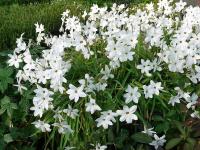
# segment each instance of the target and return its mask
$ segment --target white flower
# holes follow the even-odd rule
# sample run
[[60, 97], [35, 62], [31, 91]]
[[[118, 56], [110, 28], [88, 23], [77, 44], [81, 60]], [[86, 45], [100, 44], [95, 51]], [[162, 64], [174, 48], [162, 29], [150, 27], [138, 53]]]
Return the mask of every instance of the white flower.
[[67, 90], [67, 94], [69, 94], [69, 98], [70, 100], [74, 100], [76, 103], [79, 99], [80, 98], [88, 96], [83, 92], [83, 90], [84, 87], [83, 86], [77, 87], [73, 86], [75, 85], [70, 84], [69, 87], [70, 89]]
[[50, 97], [54, 94], [54, 93], [45, 88], [43, 88], [38, 85], [37, 87], [38, 88], [33, 91], [36, 93], [36, 94], [34, 98], [33, 97], [33, 102], [34, 106], [30, 108], [30, 109], [34, 111], [34, 116], [38, 116], [42, 117], [44, 110], [52, 109], [53, 107], [52, 103], [53, 99], [53, 98]]
[[194, 110], [194, 111], [191, 115], [191, 117], [200, 119], [200, 116], [199, 111]]
[[194, 109], [195, 108], [195, 104], [197, 104], [198, 100], [197, 102], [198, 98], [198, 94], [197, 96], [195, 93], [193, 93], [189, 100], [186, 102], [189, 103], [185, 106], [189, 109], [190, 108]]
[[51, 131], [50, 126], [48, 123], [43, 122], [45, 121], [42, 121], [39, 120], [32, 123], [33, 124], [34, 124], [36, 128], [40, 129], [42, 132], [50, 132]]
[[151, 64], [150, 60], [143, 61], [145, 60], [141, 59], [141, 64], [139, 65], [137, 65], [137, 69], [140, 69], [141, 71], [141, 73], [145, 73], [146, 76], [151, 76], [150, 72], [153, 68], [152, 63]]
[[33, 111], [34, 111], [34, 116], [40, 116], [40, 118], [41, 118], [44, 112], [44, 108], [43, 110], [40, 106], [35, 105], [37, 106], [33, 106], [29, 109]]
[[82, 16], [82, 18], [86, 19], [84, 18], [87, 16], [87, 12], [85, 10]]
[[[18, 87], [18, 91], [19, 91], [21, 95], [23, 91], [23, 90], [27, 90], [28, 89], [19, 82], [21, 81], [20, 77], [18, 78], [17, 79], [18, 84], [14, 84], [14, 86]], [[19, 74], [18, 73], [18, 75], [19, 75]]]
[[74, 119], [78, 116], [78, 112], [80, 112], [76, 109], [74, 109], [71, 107], [72, 106], [68, 104], [68, 108], [63, 110], [63, 112], [67, 114], [67, 115], [73, 119]]
[[141, 95], [138, 91], [138, 87], [136, 87], [132, 88], [129, 84], [126, 90], [126, 94], [124, 94], [125, 102], [128, 103], [132, 101], [135, 103], [138, 103], [138, 101]]
[[59, 122], [62, 122], [64, 119], [61, 113], [63, 112], [63, 110], [59, 110], [59, 108], [55, 110], [54, 109], [54, 113], [55, 113], [53, 117], [54, 117], [54, 118], [59, 120]]
[[25, 33], [21, 34], [20, 38], [17, 38], [16, 43], [17, 43], [17, 47], [14, 52], [14, 53], [18, 53], [17, 54], [25, 50], [26, 50], [27, 46], [26, 48], [26, 44], [23, 40], [23, 36], [24, 34]]
[[158, 146], [163, 146], [166, 141], [165, 139], [165, 135], [161, 136], [163, 137], [158, 137], [155, 133], [154, 135], [154, 141], [153, 141], [150, 143], [148, 143], [156, 148], [154, 149], [158, 149], [160, 147]]
[[175, 89], [178, 93], [177, 96], [179, 96], [181, 98], [185, 99], [187, 102], [190, 98], [190, 93], [189, 92], [185, 92], [178, 87], [175, 87]]
[[70, 133], [74, 132], [73, 131], [70, 126], [71, 125], [69, 125], [65, 122], [61, 122], [57, 123], [53, 123], [52, 125], [56, 127], [58, 127], [58, 132], [61, 134]]
[[173, 88], [179, 93], [175, 96], [173, 96], [171, 97], [169, 102], [167, 103], [170, 104], [173, 106], [177, 103], [181, 103], [180, 102], [181, 99], [185, 99], [187, 103], [188, 102], [189, 103], [188, 106], [189, 108], [189, 105], [193, 105], [194, 101], [191, 103], [191, 99], [189, 98], [191, 98], [188, 92], [185, 92], [178, 87]]
[[112, 121], [109, 119], [105, 117], [101, 117], [97, 119], [96, 118], [97, 123], [97, 127], [100, 127], [101, 126], [105, 129], [107, 129], [110, 124], [110, 126], [113, 125]]
[[145, 96], [146, 99], [151, 98], [153, 98], [153, 93], [154, 95], [153, 88], [150, 86], [143, 85], [143, 88]]
[[105, 145], [100, 145], [100, 143], [97, 143], [95, 147], [95, 150], [106, 150], [107, 148], [107, 146]]
[[176, 103], [180, 103], [180, 97], [178, 96], [172, 96], [169, 101], [168, 104], [172, 104], [170, 105], [175, 106]]
[[178, 12], [182, 11], [187, 4], [187, 3], [182, 1], [183, 0], [180, 0], [180, 1], [175, 3], [176, 6], [175, 11]]
[[121, 122], [125, 121], [129, 124], [130, 122], [131, 124], [133, 120], [138, 120], [138, 117], [133, 113], [136, 111], [137, 107], [138, 106], [134, 105], [133, 106], [129, 108], [128, 106], [123, 106], [123, 110], [117, 110], [117, 114], [121, 115], [120, 116], [120, 120]]
[[152, 79], [150, 82], [150, 86], [155, 90], [153, 90], [155, 95], [159, 95], [159, 91], [163, 89], [163, 87], [161, 87], [161, 82], [159, 82], [155, 83]]
[[9, 66], [14, 66], [15, 68], [19, 68], [19, 65], [22, 61], [22, 56], [21, 55], [17, 55], [14, 53], [13, 55], [9, 54], [8, 55], [10, 58], [8, 61]]
[[141, 132], [149, 135], [150, 136], [154, 136], [152, 135], [156, 134], [156, 132], [152, 130], [155, 128], [149, 128], [148, 130], [145, 126], [144, 131]]
[[100, 111], [101, 109], [96, 103], [95, 99], [94, 99], [90, 97], [90, 102], [85, 104], [86, 108], [86, 111], [91, 113], [92, 114], [96, 111]]
[[102, 69], [100, 73], [104, 76], [101, 78], [106, 80], [110, 78], [111, 78], [111, 79], [115, 77], [113, 76], [115, 75], [111, 74], [111, 69], [108, 69], [110, 68], [106, 65], [104, 70]]
[[44, 31], [44, 25], [36, 23], [35, 25], [36, 27], [36, 33], [40, 33]]
[[[163, 35], [163, 31], [161, 27], [155, 27], [151, 26], [148, 30], [146, 34], [145, 42], [150, 43], [150, 46], [159, 46], [160, 44], [161, 39]], [[151, 66], [151, 63], [148, 59], [146, 62], [146, 65], [148, 65], [148, 62]]]
[[38, 33], [37, 38], [37, 44], [39, 44], [43, 39], [44, 41], [44, 38], [45, 34], [43, 33], [44, 29], [44, 25], [36, 23], [35, 25], [36, 27], [36, 33]]
[[97, 124], [97, 128], [98, 127], [102, 126], [104, 129], [107, 129], [110, 124], [110, 126], [113, 125], [113, 122], [117, 122], [116, 121], [114, 117], [118, 115], [110, 110], [108, 111], [101, 112], [102, 116], [101, 114], [100, 118], [96, 119]]
[[150, 85], [146, 86], [147, 85], [143, 85], [144, 92], [146, 100], [148, 98], [153, 98], [154, 93], [155, 95], [159, 95], [159, 91], [163, 89], [163, 87], [161, 87], [161, 82], [159, 82], [155, 83], [155, 82], [151, 80], [150, 83]]
[[152, 63], [154, 73], [156, 71], [161, 71], [163, 69], [159, 66], [160, 64], [160, 60], [156, 58], [155, 58]]
[[70, 147], [68, 146], [63, 149], [65, 150], [71, 150], [76, 148], [74, 147]]

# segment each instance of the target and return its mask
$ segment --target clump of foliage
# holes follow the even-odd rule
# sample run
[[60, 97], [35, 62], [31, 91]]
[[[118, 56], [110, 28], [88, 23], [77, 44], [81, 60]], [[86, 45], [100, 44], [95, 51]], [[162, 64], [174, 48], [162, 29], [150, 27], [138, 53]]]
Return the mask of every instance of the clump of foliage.
[[[198, 149], [199, 133], [199, 97], [200, 91], [198, 83], [200, 79], [199, 75], [200, 54], [199, 49], [200, 23], [198, 19], [200, 15], [200, 7], [186, 7], [186, 3], [181, 1], [176, 3], [166, 0], [161, 0], [156, 4], [148, 4], [141, 8], [127, 8], [123, 5], [114, 4], [110, 7], [100, 7], [93, 5], [89, 11], [83, 11], [80, 17], [71, 16], [68, 10], [62, 14], [59, 35], [53, 35], [46, 33], [43, 24], [36, 23], [36, 41], [24, 41], [23, 34], [16, 40], [17, 46], [13, 53], [9, 55], [8, 65], [15, 67], [16, 75], [16, 82], [9, 77], [15, 74], [9, 67], [2, 71], [1, 80], [2, 84], [1, 91], [5, 93], [1, 101], [0, 113], [3, 119], [8, 119], [7, 130], [3, 130], [2, 143], [7, 143], [10, 147], [21, 138], [26, 138], [27, 142], [34, 141], [34, 138], [41, 139], [25, 146], [33, 147], [43, 145], [42, 149], [77, 149], [83, 150], [94, 149], [98, 150], [111, 149], [158, 149], [162, 147], [166, 149]], [[9, 94], [8, 86], [15, 82], [21, 96], [17, 92], [15, 97], [27, 98], [26, 104], [20, 104], [25, 101], [16, 102]], [[17, 134], [15, 128], [24, 123], [33, 130], [28, 130], [27, 136], [14, 138]], [[15, 111], [21, 111], [25, 109], [26, 114], [15, 120], [12, 116], [21, 114]], [[33, 128], [33, 124], [37, 129]]]

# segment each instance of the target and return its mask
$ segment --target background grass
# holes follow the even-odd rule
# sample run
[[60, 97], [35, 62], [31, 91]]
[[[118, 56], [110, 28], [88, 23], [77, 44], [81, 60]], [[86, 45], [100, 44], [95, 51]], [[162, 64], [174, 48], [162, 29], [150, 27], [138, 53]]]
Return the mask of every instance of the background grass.
[[[5, 50], [10, 50], [15, 48], [15, 44], [16, 38], [20, 36], [24, 32], [27, 39], [35, 37], [35, 29], [34, 24], [37, 22], [44, 24], [46, 31], [54, 34], [58, 33], [59, 27], [61, 23], [60, 19], [61, 13], [67, 9], [71, 10], [72, 14], [76, 15], [80, 14], [80, 10], [83, 10], [90, 7], [91, 5], [95, 3], [99, 5], [111, 4], [115, 2], [118, 3], [129, 3], [127, 4], [144, 3], [149, 2], [154, 0], [55, 0], [17, 0], [1, 0], [0, 5], [5, 5], [0, 7], [0, 51]], [[35, 4], [30, 4], [31, 2], [35, 2]]]
[[[52, 1], [56, 1], [54, 0], [1, 0], [0, 3], [0, 5], [6, 5], [19, 4], [23, 4], [38, 3], [51, 3]], [[107, 2], [118, 3], [139, 3], [148, 2], [151, 0], [84, 0], [85, 2], [94, 3], [103, 3]], [[78, 0], [73, 0], [76, 1]], [[58, 1], [60, 0], [56, 0]]]

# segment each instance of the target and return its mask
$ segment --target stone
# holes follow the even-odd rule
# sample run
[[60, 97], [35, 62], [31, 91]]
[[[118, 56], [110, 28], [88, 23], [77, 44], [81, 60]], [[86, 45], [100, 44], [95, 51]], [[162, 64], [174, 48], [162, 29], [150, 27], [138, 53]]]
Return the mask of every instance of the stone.
[[182, 0], [186, 2], [187, 2], [188, 5], [199, 6], [200, 6], [200, 0]]

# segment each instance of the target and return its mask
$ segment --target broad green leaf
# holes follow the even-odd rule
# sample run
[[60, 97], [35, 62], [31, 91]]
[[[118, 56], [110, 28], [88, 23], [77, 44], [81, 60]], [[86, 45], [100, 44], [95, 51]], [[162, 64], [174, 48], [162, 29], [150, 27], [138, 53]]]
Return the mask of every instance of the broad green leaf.
[[1, 108], [0, 111], [0, 115], [1, 115], [7, 110], [5, 108]]
[[2, 98], [1, 101], [1, 106], [2, 106], [6, 105], [10, 103], [10, 98], [8, 96], [4, 96], [3, 100]]
[[114, 140], [114, 135], [112, 129], [109, 129], [108, 132], [108, 138], [109, 142], [113, 142]]
[[183, 150], [193, 150], [193, 148], [190, 144], [186, 142], [185, 144], [184, 142]]
[[177, 121], [173, 121], [178, 129], [181, 133], [181, 134], [185, 135], [185, 131], [182, 124], [181, 123]]
[[12, 109], [17, 109], [17, 107], [16, 103], [12, 103], [10, 104]]
[[117, 148], [122, 149], [124, 147], [124, 143], [122, 142], [125, 142], [129, 137], [129, 135], [128, 130], [124, 129], [121, 129], [121, 130], [118, 137], [115, 139], [115, 141]]
[[0, 149], [3, 150], [5, 149], [5, 144], [6, 146], [3, 135], [1, 138], [0, 136]]
[[13, 83], [13, 78], [9, 77], [12, 75], [13, 71], [11, 68], [0, 68], [0, 91], [3, 93], [8, 87], [8, 85]]
[[8, 56], [8, 54], [12, 54], [14, 52], [11, 50], [8, 50], [4, 51], [0, 51], [0, 56], [4, 56], [2, 57]]
[[167, 142], [165, 149], [166, 148], [168, 150], [173, 148], [179, 144], [182, 140], [181, 138], [174, 138], [170, 140]]
[[155, 129], [158, 133], [164, 132], [168, 132], [166, 131], [169, 130], [170, 126], [168, 122], [165, 122], [158, 124]]
[[152, 138], [151, 137], [144, 133], [136, 133], [132, 135], [131, 138], [135, 141], [141, 143], [147, 143], [145, 144], [152, 142]]
[[9, 143], [13, 141], [13, 139], [11, 135], [9, 134], [5, 134], [4, 137], [4, 141], [7, 143]]
[[157, 121], [163, 121], [163, 117], [159, 115], [154, 115], [152, 118], [152, 120]]
[[191, 147], [194, 147], [196, 143], [196, 140], [192, 138], [187, 138], [186, 140]]
[[17, 105], [16, 104], [11, 102], [9, 97], [8, 96], [4, 96], [3, 100], [2, 98], [1, 100], [1, 104], [0, 115], [4, 113], [6, 111], [9, 117], [11, 117], [12, 113], [14, 109], [17, 109]]

